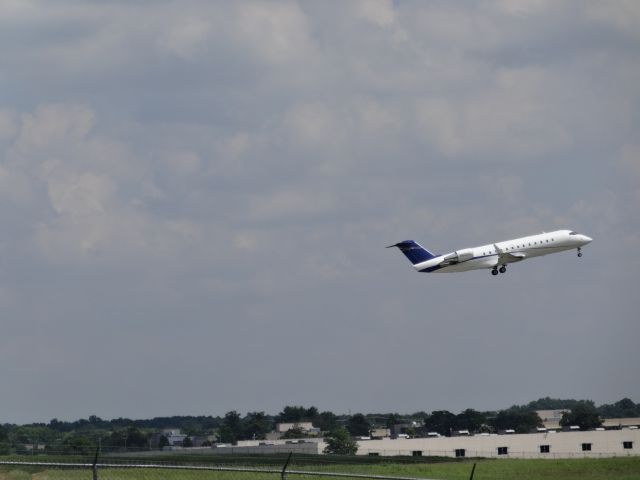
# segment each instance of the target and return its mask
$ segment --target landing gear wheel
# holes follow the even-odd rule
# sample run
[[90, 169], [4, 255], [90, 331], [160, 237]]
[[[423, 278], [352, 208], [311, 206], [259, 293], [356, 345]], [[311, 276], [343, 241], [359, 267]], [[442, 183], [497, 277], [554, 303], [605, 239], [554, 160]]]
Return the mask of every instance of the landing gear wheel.
[[498, 270], [494, 268], [491, 272], [494, 276], [498, 275]]
[[500, 273], [504, 273], [506, 272], [506, 268], [504, 265], [500, 267], [499, 271]]
[[577, 249], [578, 254], [577, 252], [577, 256], [579, 257], [583, 257], [582, 256], [581, 248], [579, 246]]

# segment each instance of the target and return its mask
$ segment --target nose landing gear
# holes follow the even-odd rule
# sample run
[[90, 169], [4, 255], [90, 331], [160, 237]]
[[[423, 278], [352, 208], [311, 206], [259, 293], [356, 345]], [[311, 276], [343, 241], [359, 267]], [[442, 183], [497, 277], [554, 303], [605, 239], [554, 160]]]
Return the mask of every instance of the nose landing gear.
[[577, 254], [578, 257], [582, 257], [582, 254], [581, 247], [578, 247], [577, 250], [578, 253]]

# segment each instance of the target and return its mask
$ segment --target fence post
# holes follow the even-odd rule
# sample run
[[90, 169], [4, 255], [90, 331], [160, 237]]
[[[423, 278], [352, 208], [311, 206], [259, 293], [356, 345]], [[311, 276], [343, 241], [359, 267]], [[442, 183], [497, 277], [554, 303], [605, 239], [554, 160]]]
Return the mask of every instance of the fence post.
[[287, 478], [286, 470], [291, 459], [293, 452], [294, 451], [291, 451], [282, 469], [281, 474], [281, 480], [286, 480]]
[[98, 480], [98, 476], [97, 465], [100, 448], [99, 445], [96, 449], [94, 460], [92, 465], [93, 479], [94, 480]]
[[470, 477], [470, 480], [473, 480], [475, 469], [476, 467], [476, 463], [474, 463], [472, 469]]

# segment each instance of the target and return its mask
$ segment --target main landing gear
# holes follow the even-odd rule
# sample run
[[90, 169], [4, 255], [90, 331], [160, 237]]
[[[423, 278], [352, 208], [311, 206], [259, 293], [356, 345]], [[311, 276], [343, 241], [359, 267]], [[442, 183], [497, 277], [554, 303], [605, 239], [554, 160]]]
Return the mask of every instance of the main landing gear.
[[503, 265], [499, 268], [499, 270], [497, 266], [493, 268], [491, 272], [493, 276], [498, 275], [498, 273], [505, 273], [506, 271], [506, 267], [507, 266]]
[[578, 251], [577, 255], [578, 257], [582, 257], [582, 254], [581, 247], [577, 247], [577, 253]]

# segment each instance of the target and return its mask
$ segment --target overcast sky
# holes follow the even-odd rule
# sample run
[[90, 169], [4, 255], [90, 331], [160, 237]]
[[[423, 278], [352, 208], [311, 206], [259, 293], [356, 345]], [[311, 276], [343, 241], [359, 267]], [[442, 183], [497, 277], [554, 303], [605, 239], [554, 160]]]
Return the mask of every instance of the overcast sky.
[[[0, 422], [25, 422], [98, 416], [143, 418], [182, 414], [223, 415], [227, 410], [279, 412], [285, 405], [304, 405], [337, 412], [498, 409], [544, 396], [590, 398], [600, 405], [628, 397], [640, 402], [640, 4], [636, 1], [282, 1], [47, 1], [3, 0], [0, 13]], [[595, 238], [580, 260], [572, 251], [517, 264], [495, 279], [488, 270], [456, 274], [418, 274], [398, 251], [383, 247], [410, 238], [439, 253], [560, 228], [576, 230]]]

